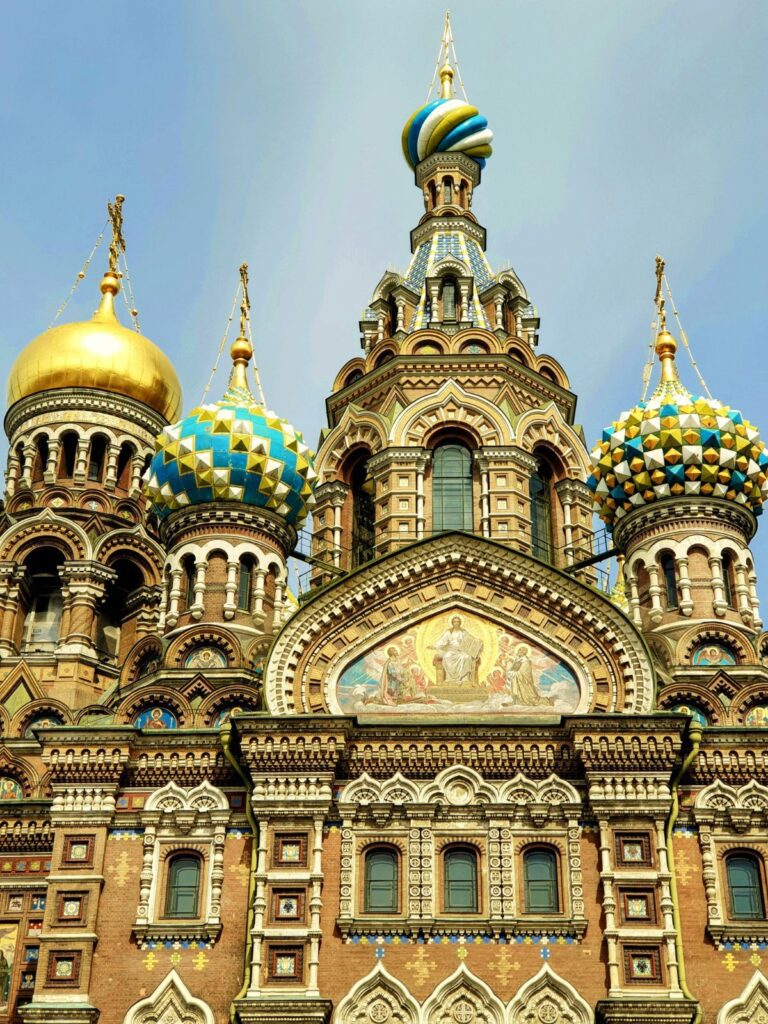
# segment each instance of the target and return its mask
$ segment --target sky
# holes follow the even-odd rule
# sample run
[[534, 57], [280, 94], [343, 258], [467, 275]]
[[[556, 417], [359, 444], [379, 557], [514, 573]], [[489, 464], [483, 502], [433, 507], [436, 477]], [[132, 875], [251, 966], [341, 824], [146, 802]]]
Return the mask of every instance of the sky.
[[[0, 376], [5, 379], [19, 349], [50, 324], [103, 226], [107, 199], [123, 192], [127, 256], [143, 332], [162, 347], [178, 367], [188, 409], [200, 400], [229, 314], [241, 261], [249, 262], [256, 350], [268, 404], [315, 443], [324, 420], [324, 402], [338, 369], [360, 351], [358, 320], [384, 270], [409, 264], [409, 233], [424, 209], [400, 149], [400, 131], [411, 112], [425, 101], [442, 31], [444, 5], [433, 0], [169, 0], [112, 5], [71, 0], [5, 0], [0, 52]], [[472, 207], [487, 230], [491, 266], [513, 264], [541, 316], [540, 349], [560, 359], [580, 400], [576, 411], [590, 447], [604, 425], [639, 399], [653, 310], [653, 257], [665, 256], [678, 311], [712, 395], [739, 408], [768, 435], [766, 393], [768, 162], [764, 115], [768, 105], [768, 5], [748, 0], [474, 0], [451, 9], [457, 52], [467, 93], [495, 130], [494, 149]], [[96, 306], [105, 246], [65, 312], [65, 319], [85, 319]], [[768, 593], [768, 518], [752, 547]], [[697, 380], [683, 356], [680, 374], [693, 391]], [[225, 372], [220, 370], [212, 392], [225, 388]]]

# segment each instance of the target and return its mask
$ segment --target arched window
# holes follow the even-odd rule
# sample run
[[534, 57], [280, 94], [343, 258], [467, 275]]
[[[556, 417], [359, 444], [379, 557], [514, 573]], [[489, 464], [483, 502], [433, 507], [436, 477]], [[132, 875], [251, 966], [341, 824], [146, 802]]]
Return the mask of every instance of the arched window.
[[130, 443], [124, 442], [120, 449], [116, 469], [116, 486], [123, 490], [128, 490], [131, 483], [133, 458], [135, 454], [135, 449]]
[[461, 444], [449, 443], [438, 446], [434, 451], [432, 469], [432, 510], [433, 532], [438, 533], [454, 530], [473, 531], [473, 508], [472, 463], [470, 451]]
[[35, 440], [35, 456], [32, 474], [32, 483], [39, 483], [43, 481], [49, 457], [49, 446], [47, 437], [44, 435], [39, 435]]
[[66, 432], [61, 439], [61, 450], [59, 468], [59, 474], [61, 477], [71, 479], [75, 471], [78, 442], [77, 434], [70, 432]]
[[554, 557], [552, 530], [552, 474], [550, 468], [542, 461], [536, 471], [532, 473], [529, 482], [529, 492], [531, 504], [531, 532], [532, 554], [543, 561], [551, 563]]
[[378, 848], [368, 852], [365, 857], [365, 882], [364, 905], [365, 913], [397, 913], [399, 908], [398, 889], [399, 859], [395, 850], [383, 848]]
[[526, 851], [523, 858], [525, 893], [525, 908], [527, 913], [558, 913], [559, 907], [557, 857], [554, 851], [540, 848]]
[[351, 557], [353, 568], [362, 565], [375, 557], [375, 519], [374, 482], [369, 474], [367, 459], [362, 458], [354, 465], [350, 477], [350, 485], [352, 500], [352, 546]]
[[734, 854], [726, 858], [726, 866], [731, 916], [740, 919], [764, 919], [764, 905], [761, 881], [760, 866], [756, 857], [748, 854]]
[[734, 559], [733, 554], [729, 551], [725, 551], [722, 557], [722, 568], [723, 588], [725, 600], [728, 607], [735, 608], [735, 580]]
[[674, 557], [670, 553], [666, 553], [661, 556], [660, 562], [664, 583], [667, 607], [669, 609], [675, 609], [679, 606], [676, 573], [676, 569]]
[[198, 916], [199, 896], [201, 869], [200, 857], [189, 854], [180, 854], [171, 859], [168, 867], [165, 916], [175, 918], [194, 918]]
[[451, 205], [453, 202], [453, 180], [449, 177], [443, 178], [443, 205]]
[[95, 435], [91, 440], [88, 469], [87, 477], [89, 481], [100, 481], [102, 477], [107, 444], [106, 438], [102, 435]]
[[473, 849], [461, 847], [447, 850], [444, 856], [444, 908], [446, 912], [478, 913], [478, 886], [477, 855]]
[[239, 574], [238, 597], [238, 609], [247, 612], [251, 610], [252, 602], [253, 580], [253, 563], [251, 559], [246, 557], [240, 559]]
[[126, 559], [121, 559], [111, 566], [117, 573], [117, 578], [110, 582], [101, 605], [97, 625], [96, 645], [99, 652], [110, 659], [117, 658], [120, 652], [121, 632], [127, 616], [131, 614], [128, 605], [131, 598], [144, 583], [143, 574], [136, 564]]
[[29, 597], [24, 625], [23, 648], [24, 652], [49, 652], [54, 650], [59, 640], [62, 612], [62, 586], [58, 570], [64, 561], [64, 556], [57, 550], [43, 547], [38, 549], [27, 559], [26, 563]]
[[188, 609], [194, 604], [195, 598], [195, 585], [196, 575], [194, 558], [191, 555], [184, 558], [182, 564], [184, 574], [183, 579], [185, 608]]
[[456, 281], [451, 277], [444, 279], [442, 287], [442, 319], [445, 321], [456, 321]]

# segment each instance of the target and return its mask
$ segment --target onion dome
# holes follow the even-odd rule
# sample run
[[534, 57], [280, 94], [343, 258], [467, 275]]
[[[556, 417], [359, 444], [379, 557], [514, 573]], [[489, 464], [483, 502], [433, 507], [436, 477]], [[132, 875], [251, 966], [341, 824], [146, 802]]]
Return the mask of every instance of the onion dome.
[[489, 129], [487, 119], [480, 115], [478, 109], [467, 102], [454, 98], [452, 94], [453, 68], [447, 63], [440, 69], [441, 97], [429, 102], [414, 113], [407, 122], [402, 132], [402, 144], [405, 158], [411, 168], [435, 153], [460, 152], [476, 161], [483, 168], [492, 151], [493, 132]]
[[601, 517], [611, 530], [620, 519], [635, 509], [659, 500], [689, 496], [713, 497], [735, 502], [759, 515], [768, 496], [768, 451], [757, 430], [739, 411], [714, 399], [694, 396], [679, 381], [674, 361], [677, 342], [665, 329], [656, 339], [656, 350], [661, 362], [661, 380], [650, 399], [625, 412], [603, 432], [601, 441], [591, 454], [593, 469], [587, 482], [595, 496], [595, 504]]
[[232, 501], [272, 511], [297, 528], [303, 524], [313, 501], [312, 483], [316, 476], [311, 453], [299, 432], [257, 401], [247, 385], [246, 368], [253, 352], [250, 341], [240, 336], [233, 344], [231, 352], [234, 363], [230, 384], [221, 401], [196, 407], [186, 417], [166, 428], [156, 440], [156, 450], [147, 472], [147, 493], [156, 513], [162, 519], [175, 509], [209, 502]]
[[114, 307], [114, 299], [121, 287], [117, 274], [111, 270], [104, 275], [100, 287], [102, 295], [100, 305], [90, 321], [55, 325], [30, 342], [17, 358], [11, 370], [7, 391], [8, 405], [31, 395], [53, 389], [70, 388], [98, 389], [129, 397], [151, 408], [169, 421], [179, 414], [181, 403], [181, 387], [172, 364], [166, 355], [149, 339], [119, 323]]

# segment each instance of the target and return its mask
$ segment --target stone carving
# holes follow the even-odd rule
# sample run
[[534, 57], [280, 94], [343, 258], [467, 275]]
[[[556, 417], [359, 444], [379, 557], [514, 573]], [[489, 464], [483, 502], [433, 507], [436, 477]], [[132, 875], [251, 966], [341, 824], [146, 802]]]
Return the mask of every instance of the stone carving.
[[422, 1007], [422, 1021], [426, 1024], [503, 1024], [505, 1017], [504, 1006], [487, 985], [474, 975], [462, 964], [450, 977], [440, 984]]
[[151, 995], [134, 1004], [129, 1010], [124, 1019], [123, 1024], [215, 1024], [214, 1015], [210, 1008], [204, 1001], [193, 996], [175, 970], [171, 970]]
[[727, 1002], [721, 1009], [716, 1019], [716, 1024], [768, 1024], [768, 979], [758, 970], [753, 975], [740, 996]]
[[521, 986], [508, 1008], [508, 1024], [593, 1024], [594, 1016], [591, 1007], [576, 991], [570, 984], [556, 974], [546, 963], [538, 974]]
[[356, 983], [344, 999], [338, 1004], [333, 1019], [335, 1024], [420, 1024], [419, 1006], [402, 983], [387, 972], [379, 961], [371, 973]]

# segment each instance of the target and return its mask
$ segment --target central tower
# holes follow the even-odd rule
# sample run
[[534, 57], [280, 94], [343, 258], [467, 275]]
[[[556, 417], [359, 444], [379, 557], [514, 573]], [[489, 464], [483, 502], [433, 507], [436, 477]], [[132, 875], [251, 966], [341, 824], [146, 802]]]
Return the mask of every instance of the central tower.
[[313, 546], [316, 585], [408, 544], [439, 533], [458, 530], [501, 541], [559, 567], [570, 565], [591, 543], [590, 495], [584, 483], [589, 465], [580, 430], [574, 423], [576, 401], [563, 368], [550, 356], [537, 353], [539, 318], [521, 279], [512, 268], [494, 272], [486, 255], [486, 232], [473, 210], [474, 194], [491, 151], [492, 132], [478, 109], [456, 94], [457, 65], [447, 29], [437, 95], [409, 117], [402, 134], [403, 153], [423, 197], [424, 213], [410, 235], [411, 258], [405, 272], [387, 271], [379, 281], [360, 321], [362, 355], [347, 362], [336, 377], [327, 405], [329, 420], [317, 457], [318, 483]]

